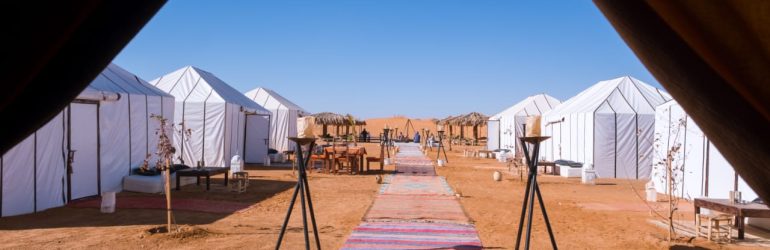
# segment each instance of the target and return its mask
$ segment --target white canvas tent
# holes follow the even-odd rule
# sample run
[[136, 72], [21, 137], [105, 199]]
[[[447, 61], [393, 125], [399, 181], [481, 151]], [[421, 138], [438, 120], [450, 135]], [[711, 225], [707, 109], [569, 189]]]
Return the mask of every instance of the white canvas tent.
[[[664, 162], [669, 149], [676, 144], [680, 146], [679, 153], [674, 154], [673, 165], [682, 167], [673, 176], [676, 184], [673, 190], [675, 196], [689, 200], [700, 197], [727, 199], [730, 191], [736, 190], [741, 192], [742, 200], [751, 201], [759, 197], [745, 182], [741, 177], [737, 175], [733, 168], [704, 134], [693, 120], [689, 117], [674, 99], [661, 105], [656, 108], [655, 137], [655, 152], [653, 156], [653, 172], [651, 177], [657, 192], [666, 193], [668, 188], [666, 184], [667, 172]], [[760, 218], [748, 218], [748, 224], [764, 228], [770, 230], [770, 219]]]
[[[152, 114], [173, 118], [174, 98], [114, 64], [110, 64], [71, 104], [46, 124], [5, 154], [0, 161], [0, 206], [1, 216], [9, 216], [30, 213], [64, 205], [70, 200], [98, 195], [106, 191], [120, 191], [123, 177], [128, 175], [143, 163], [147, 155], [155, 153], [157, 138], [155, 134], [159, 124], [151, 119]], [[71, 174], [67, 174], [68, 150], [74, 151]]]
[[[245, 93], [246, 96], [272, 113], [270, 127], [270, 140], [269, 147], [277, 150], [280, 152], [288, 150], [293, 150], [295, 146], [290, 144], [287, 137], [293, 137], [297, 135], [297, 118], [304, 116], [309, 114], [304, 109], [270, 89], [260, 87]], [[253, 161], [252, 157], [247, 154], [245, 158], [247, 162]]]
[[499, 113], [490, 117], [488, 123], [488, 150], [503, 149], [508, 149], [515, 152], [520, 147], [517, 138], [523, 136], [523, 126], [526, 122], [527, 116], [538, 116], [558, 106], [561, 102], [555, 98], [545, 94], [539, 94], [530, 96]]
[[655, 107], [671, 99], [667, 93], [631, 77], [627, 76], [599, 82], [563, 103], [543, 116], [542, 124], [543, 135], [552, 137], [541, 145], [541, 156], [549, 160], [565, 159], [584, 163], [585, 167], [593, 167], [600, 178], [629, 178], [642, 179], [649, 178], [652, 166], [653, 136], [655, 117]]
[[656, 112], [655, 135], [656, 141], [654, 158], [653, 179], [657, 192], [666, 193], [666, 168], [664, 164], [668, 149], [677, 144], [682, 145], [679, 153], [674, 155], [674, 164], [684, 166], [679, 172], [673, 175], [679, 185], [674, 188], [675, 196], [691, 199], [699, 197], [722, 198], [728, 198], [729, 191], [736, 190], [741, 191], [743, 200], [752, 200], [758, 197], [754, 191], [736, 174], [732, 167], [703, 133], [695, 122], [688, 116], [677, 102], [672, 100], [657, 107]]
[[[229, 167], [231, 158], [236, 155], [242, 156], [252, 154], [260, 160], [267, 156], [268, 125], [270, 112], [247, 98], [242, 94], [209, 72], [191, 66], [187, 66], [149, 82], [162, 90], [176, 97], [175, 124], [182, 123], [184, 128], [191, 130], [191, 135], [187, 136], [183, 133], [176, 133], [174, 139], [177, 149], [177, 153], [186, 165], [194, 165], [199, 161], [203, 161], [205, 166], [222, 167]], [[254, 132], [255, 138], [246, 138], [247, 130]]]

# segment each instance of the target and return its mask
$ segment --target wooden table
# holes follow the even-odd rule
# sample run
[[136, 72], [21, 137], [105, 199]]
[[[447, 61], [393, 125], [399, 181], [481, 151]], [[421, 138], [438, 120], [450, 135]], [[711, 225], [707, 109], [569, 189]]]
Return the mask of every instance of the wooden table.
[[547, 171], [548, 167], [551, 167], [551, 174], [554, 175], [559, 175], [559, 171], [557, 169], [555, 162], [547, 161], [538, 161], [538, 166], [543, 166], [543, 174], [547, 174]]
[[[355, 155], [358, 159], [358, 161], [357, 166], [358, 164], [360, 170], [359, 171], [363, 170], [363, 167], [365, 162], [366, 148], [362, 146], [358, 146], [354, 147], [348, 147], [347, 155]], [[335, 147], [332, 146], [324, 148], [326, 154], [328, 158], [331, 163], [332, 169], [334, 166], [334, 161], [332, 156], [334, 155], [334, 148]]]
[[697, 219], [700, 214], [700, 209], [704, 208], [728, 214], [735, 215], [735, 224], [738, 230], [738, 239], [744, 239], [744, 217], [766, 218], [770, 218], [770, 209], [766, 205], [754, 203], [730, 204], [729, 199], [697, 198], [695, 198], [693, 203], [694, 205], [695, 215]]
[[358, 146], [356, 147], [350, 147], [348, 150], [348, 154], [354, 155], [358, 156], [359, 160], [359, 171], [363, 171], [363, 167], [365, 162], [366, 148], [362, 146]]
[[198, 168], [192, 167], [194, 168], [190, 168], [176, 171], [176, 190], [180, 190], [180, 177], [185, 176], [193, 176], [197, 178], [196, 185], [200, 185], [200, 177], [205, 176], [206, 178], [206, 190], [210, 190], [210, 177], [214, 175], [225, 174], [224, 181], [224, 185], [227, 186], [230, 167], [206, 167]]

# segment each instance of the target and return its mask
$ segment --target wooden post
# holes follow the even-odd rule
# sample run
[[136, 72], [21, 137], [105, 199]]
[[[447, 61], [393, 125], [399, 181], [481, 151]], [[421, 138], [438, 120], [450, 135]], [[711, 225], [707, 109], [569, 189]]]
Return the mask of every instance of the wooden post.
[[452, 125], [449, 125], [449, 135], [448, 142], [450, 153], [452, 150], [452, 143], [453, 129]]
[[171, 196], [170, 172], [170, 168], [169, 159], [166, 159], [165, 162], [166, 168], [165, 173], [166, 171], [165, 180], [165, 189], [167, 205], [167, 232], [169, 233], [171, 232], [172, 218]]
[[322, 127], [322, 133], [321, 137], [326, 136], [327, 133], [328, 135], [328, 128], [327, 126], [329, 125], [323, 124]]
[[672, 214], [674, 202], [673, 199], [673, 194], [672, 165], [671, 167], [672, 161], [672, 156], [669, 151], [666, 161], [667, 175], [666, 182], [667, 180], [667, 193], [669, 206], [668, 207], [668, 219], [669, 225], [668, 240], [670, 245], [672, 240], [673, 222], [673, 214]]

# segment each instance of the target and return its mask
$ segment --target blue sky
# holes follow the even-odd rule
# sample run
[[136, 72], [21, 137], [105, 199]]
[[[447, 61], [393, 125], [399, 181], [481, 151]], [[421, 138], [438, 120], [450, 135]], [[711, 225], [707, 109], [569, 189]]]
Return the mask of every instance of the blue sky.
[[601, 80], [630, 75], [655, 86], [660, 87], [594, 5], [589, 1], [492, 1], [417, 0], [285, 1], [169, 1], [116, 58], [114, 62], [148, 81], [187, 65], [193, 65], [213, 73], [241, 92], [261, 86], [273, 89], [311, 112], [328, 111], [353, 114], [365, 118], [405, 115], [412, 117], [440, 117], [473, 111], [494, 114], [532, 94], [547, 93], [563, 101]]

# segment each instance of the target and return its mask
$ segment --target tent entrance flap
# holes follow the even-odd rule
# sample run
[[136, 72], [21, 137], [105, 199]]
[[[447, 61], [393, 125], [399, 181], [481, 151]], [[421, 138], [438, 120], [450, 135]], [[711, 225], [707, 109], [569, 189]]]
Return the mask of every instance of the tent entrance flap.
[[487, 149], [490, 150], [495, 150], [501, 148], [500, 145], [500, 139], [501, 135], [500, 126], [500, 121], [494, 120], [489, 120], [488, 123], [488, 138], [487, 145], [488, 145]]
[[262, 163], [267, 155], [269, 139], [268, 126], [269, 128], [269, 121], [268, 117], [259, 115], [246, 115], [246, 124], [247, 132], [246, 130], [245, 152], [244, 161], [247, 163]]
[[69, 132], [70, 150], [75, 151], [72, 164], [72, 171], [69, 186], [70, 200], [86, 197], [98, 195], [99, 190], [98, 144], [98, 104], [76, 103], [72, 103], [70, 106], [69, 127]]

